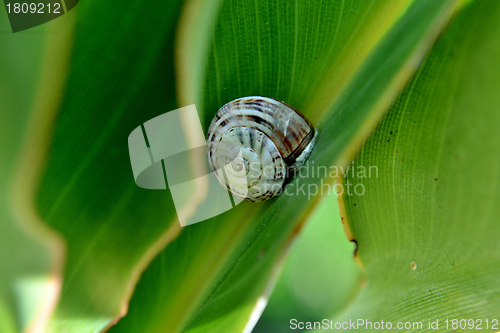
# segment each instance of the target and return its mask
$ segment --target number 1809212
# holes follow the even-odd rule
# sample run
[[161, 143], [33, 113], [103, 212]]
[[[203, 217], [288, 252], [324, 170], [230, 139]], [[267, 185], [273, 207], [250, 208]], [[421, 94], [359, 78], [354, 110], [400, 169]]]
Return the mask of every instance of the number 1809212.
[[49, 13], [61, 14], [61, 4], [59, 3], [48, 4], [40, 3], [15, 3], [11, 4], [9, 3], [6, 5], [8, 14], [13, 13], [17, 14], [20, 13], [38, 13], [40, 14]]

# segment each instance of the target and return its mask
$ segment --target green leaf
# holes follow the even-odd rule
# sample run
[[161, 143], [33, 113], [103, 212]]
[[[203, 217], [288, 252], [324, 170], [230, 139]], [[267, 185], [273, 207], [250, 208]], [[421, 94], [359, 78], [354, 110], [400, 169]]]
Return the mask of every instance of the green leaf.
[[281, 274], [267, 306], [253, 332], [272, 332], [277, 333], [290, 331], [290, 319], [299, 317], [301, 321], [319, 321], [341, 311], [352, 302], [362, 285], [361, 270], [353, 259], [354, 244], [346, 239], [339, 213], [336, 193], [325, 196], [305, 226], [296, 245], [292, 247]]
[[[500, 228], [498, 222], [500, 215], [498, 176], [500, 172], [499, 156], [500, 98], [498, 91], [500, 84], [500, 3], [496, 1], [473, 1], [466, 4], [432, 49], [424, 64], [396, 101], [374, 134], [363, 148], [352, 165], [355, 175], [349, 174], [344, 183], [350, 182], [351, 192], [357, 184], [359, 193], [363, 187], [366, 193], [360, 196], [343, 193], [343, 203], [351, 237], [358, 242], [357, 259], [364, 269], [368, 283], [353, 306], [335, 321], [363, 318], [372, 322], [397, 321], [423, 322], [423, 329], [428, 329], [428, 320], [439, 320], [440, 330], [452, 331], [452, 319], [474, 319], [476, 325], [486, 331], [499, 331], [490, 325], [500, 312], [500, 248], [499, 244]], [[378, 177], [372, 172], [372, 178], [359, 172], [371, 166], [378, 167]], [[486, 318], [490, 324], [486, 327]]]
[[[248, 95], [262, 95], [283, 99], [300, 110], [318, 126], [319, 134], [317, 145], [309, 160], [319, 166], [342, 165], [359, 147], [362, 138], [371, 130], [410, 75], [450, 15], [453, 1], [419, 1], [409, 4], [396, 1], [372, 2], [362, 5], [358, 2], [317, 2], [312, 4], [302, 1], [281, 3], [225, 1], [220, 8], [212, 44], [209, 49], [205, 82], [193, 82], [204, 87], [188, 87], [195, 92], [205, 91], [203, 109], [205, 130], [220, 106], [233, 98]], [[243, 203], [234, 209], [210, 220], [187, 227], [153, 262], [141, 279], [130, 305], [130, 313], [109, 331], [114, 332], [240, 331], [252, 328], [262, 311], [290, 244], [298, 233], [319, 199], [300, 192], [296, 195], [283, 195], [277, 199], [261, 203]], [[293, 186], [316, 186], [333, 181], [322, 179], [326, 176], [295, 179]], [[189, 62], [202, 56], [177, 59], [182, 74], [187, 66], [200, 66]], [[200, 100], [194, 92], [184, 103]], [[197, 22], [202, 19], [196, 15], [185, 20]], [[193, 83], [192, 78], [179, 77], [177, 81], [187, 80]]]
[[[50, 142], [43, 142], [35, 146], [47, 152], [43, 162], [41, 179], [33, 183], [33, 193], [36, 197], [36, 208], [42, 220], [65, 237], [67, 245], [66, 263], [60, 299], [47, 328], [47, 332], [99, 332], [126, 312], [128, 301], [141, 272], [166, 243], [175, 238], [180, 230], [171, 199], [166, 192], [150, 191], [137, 187], [132, 176], [127, 144], [127, 138], [131, 131], [145, 121], [157, 115], [176, 108], [173, 60], [174, 35], [181, 1], [170, 1], [154, 5], [138, 1], [128, 2], [125, 7], [121, 1], [83, 1], [75, 12], [76, 22], [73, 38], [74, 42], [63, 95], [58, 98], [59, 105], [49, 111], [58, 111], [57, 119], [43, 118], [52, 129]], [[26, 160], [25, 168], [30, 166]]]
[[51, 230], [39, 220], [33, 203], [34, 197], [33, 187], [39, 175], [41, 151], [35, 150], [32, 139], [36, 134], [42, 142], [48, 130], [43, 119], [49, 120], [53, 114], [53, 105], [60, 99], [61, 83], [64, 77], [66, 60], [71, 40], [72, 17], [68, 16], [33, 29], [28, 32], [12, 33], [6, 13], [2, 11], [0, 23], [0, 111], [0, 263], [0, 331], [8, 333], [40, 328], [55, 305], [61, 285], [61, 275], [64, 246], [62, 240]]

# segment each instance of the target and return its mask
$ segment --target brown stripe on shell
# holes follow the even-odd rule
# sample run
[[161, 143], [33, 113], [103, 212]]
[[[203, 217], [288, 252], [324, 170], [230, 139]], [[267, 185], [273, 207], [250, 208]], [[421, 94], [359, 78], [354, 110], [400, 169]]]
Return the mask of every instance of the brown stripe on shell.
[[256, 128], [266, 134], [276, 145], [281, 154], [286, 158], [296, 150], [312, 130], [312, 125], [304, 116], [287, 104], [270, 98], [254, 97], [249, 98], [241, 98], [228, 103], [220, 109], [216, 117], [209, 128], [209, 141], [218, 141], [226, 131], [233, 127], [239, 126]]
[[292, 165], [294, 164], [296, 159], [301, 155], [304, 150], [309, 144], [314, 137], [315, 133], [315, 129], [313, 127], [312, 129], [308, 134], [308, 135], [301, 143], [294, 152], [293, 152], [288, 156], [284, 159], [287, 165]]

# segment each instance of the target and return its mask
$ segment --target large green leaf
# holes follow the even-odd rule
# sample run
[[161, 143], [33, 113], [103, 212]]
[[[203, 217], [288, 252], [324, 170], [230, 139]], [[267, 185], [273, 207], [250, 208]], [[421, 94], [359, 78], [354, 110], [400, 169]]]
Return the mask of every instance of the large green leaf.
[[[12, 34], [6, 12], [0, 10], [0, 192], [0, 332], [17, 332], [22, 330], [39, 328], [38, 324], [44, 322], [54, 307], [61, 285], [61, 274], [64, 253], [62, 240], [39, 220], [33, 205], [34, 197], [33, 187], [39, 177], [40, 170], [36, 167], [42, 163], [43, 149], [35, 144], [43, 142], [50, 130], [49, 125], [60, 98], [67, 56], [71, 45], [72, 15], [68, 15], [63, 18], [27, 32]], [[33, 141], [34, 136], [38, 136], [38, 142]], [[25, 161], [21, 164], [29, 167], [20, 166], [20, 160]]]
[[33, 184], [36, 197], [36, 207], [42, 219], [64, 236], [67, 244], [66, 264], [61, 294], [58, 305], [50, 320], [48, 331], [59, 332], [99, 332], [114, 319], [125, 313], [132, 290], [141, 272], [166, 243], [176, 236], [180, 228], [176, 220], [173, 205], [167, 193], [142, 189], [135, 185], [131, 172], [127, 143], [127, 137], [133, 129], [154, 116], [176, 108], [173, 71], [174, 33], [181, 5], [181, 1], [168, 1], [153, 5], [138, 1], [128, 2], [125, 7], [121, 1], [83, 1], [75, 8], [76, 21], [72, 54], [67, 71], [67, 80], [51, 135], [51, 141], [43, 147], [47, 154], [42, 169], [42, 180]]
[[253, 332], [270, 332], [277, 333], [290, 331], [290, 318], [298, 318], [302, 321], [319, 321], [343, 310], [352, 302], [363, 282], [361, 271], [357, 264], [352, 260], [354, 245], [346, 239], [338, 209], [336, 193], [331, 193], [329, 196], [325, 196], [305, 226], [296, 244], [291, 250], [268, 304]]
[[[452, 331], [452, 319], [474, 319], [474, 326], [487, 331], [499, 331], [500, 325], [492, 326], [492, 319], [499, 320], [500, 308], [500, 225], [499, 184], [500, 96], [497, 91], [500, 86], [500, 3], [496, 1], [474, 1], [467, 4], [439, 39], [422, 67], [394, 104], [375, 133], [362, 149], [353, 165], [355, 174], [350, 173], [344, 183], [351, 182], [351, 194], [354, 186], [358, 185], [358, 194], [365, 188], [365, 194], [360, 196], [343, 194], [343, 203], [348, 224], [348, 235], [358, 242], [357, 259], [364, 269], [368, 283], [355, 304], [338, 321], [361, 318], [374, 322], [423, 322], [423, 328], [428, 329], [428, 320], [439, 321], [441, 330]], [[358, 172], [370, 166], [378, 167], [378, 178], [373, 169], [371, 178]], [[473, 331], [469, 323], [462, 322], [463, 331]], [[448, 329], [444, 320], [449, 320]]]
[[[397, 1], [376, 1], [367, 3], [331, 1], [318, 2], [298, 1], [294, 2], [224, 1], [221, 6], [208, 56], [205, 82], [179, 77], [182, 86], [192, 92], [180, 92], [183, 104], [202, 100], [205, 129], [220, 106], [233, 98], [248, 95], [263, 95], [282, 99], [298, 108], [318, 125], [319, 135], [317, 145], [310, 160], [321, 166], [341, 164], [354, 154], [364, 136], [370, 131], [422, 58], [451, 12], [453, 1], [417, 1], [410, 4]], [[109, 331], [114, 332], [241, 331], [252, 327], [262, 310], [290, 243], [298, 233], [319, 197], [298, 193], [262, 203], [243, 203], [234, 209], [208, 221], [189, 226], [156, 258], [141, 279], [131, 303], [129, 314]], [[185, 73], [188, 67], [197, 67], [193, 60], [204, 61], [202, 56], [179, 57], [179, 73]], [[303, 178], [294, 180], [293, 186], [329, 184], [333, 179]], [[192, 16], [183, 19], [184, 24], [208, 21], [190, 12]], [[196, 86], [190, 86], [182, 80], [191, 82]], [[197, 92], [204, 92], [204, 96], [197, 96]], [[196, 12], [203, 17], [206, 12]]]

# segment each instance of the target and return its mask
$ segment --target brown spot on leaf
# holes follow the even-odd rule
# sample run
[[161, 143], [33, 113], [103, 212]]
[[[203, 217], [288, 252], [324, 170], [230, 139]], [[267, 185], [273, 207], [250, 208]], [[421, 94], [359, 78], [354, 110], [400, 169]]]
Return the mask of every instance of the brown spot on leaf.
[[266, 252], [266, 249], [265, 248], [263, 249], [259, 252], [258, 259], [261, 260], [262, 260], [262, 259], [264, 256]]

